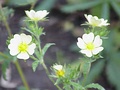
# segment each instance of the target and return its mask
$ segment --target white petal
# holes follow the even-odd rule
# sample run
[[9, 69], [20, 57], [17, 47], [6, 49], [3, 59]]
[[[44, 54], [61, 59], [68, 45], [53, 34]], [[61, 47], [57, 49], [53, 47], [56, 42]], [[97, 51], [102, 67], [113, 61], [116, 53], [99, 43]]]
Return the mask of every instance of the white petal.
[[25, 11], [26, 15], [31, 19], [33, 20], [35, 15], [35, 11], [33, 10], [29, 10], [31, 11]]
[[81, 38], [78, 38], [77, 46], [81, 49], [85, 49], [86, 47], [85, 43], [84, 42]]
[[21, 41], [20, 35], [16, 34], [13, 36], [15, 37], [10, 40], [10, 45], [11, 43], [14, 44], [19, 44]]
[[88, 21], [89, 24], [91, 21], [91, 19], [92, 15], [88, 15], [86, 14], [84, 15]]
[[61, 65], [54, 65], [53, 68], [57, 70], [62, 70], [63, 66]]
[[90, 34], [84, 34], [82, 37], [84, 41], [86, 44], [89, 43], [93, 42], [94, 38], [94, 34], [92, 33], [88, 33]]
[[15, 44], [9, 44], [8, 47], [10, 50], [10, 54], [13, 56], [18, 54], [19, 53], [18, 48], [19, 47]]
[[101, 40], [99, 35], [97, 35], [94, 40], [93, 45], [94, 43], [95, 47], [98, 47], [102, 45], [102, 38]]
[[36, 46], [33, 42], [32, 44], [28, 46], [28, 48], [27, 52], [31, 55], [34, 53]]
[[19, 53], [17, 56], [18, 59], [28, 59], [29, 57], [28, 53]]
[[92, 57], [92, 52], [88, 50], [81, 50], [80, 52], [84, 54], [89, 57]]
[[45, 10], [41, 11], [38, 11], [38, 13], [40, 14], [41, 20], [43, 18], [48, 14], [50, 14]]
[[92, 52], [94, 55], [98, 54], [100, 52], [105, 48], [102, 47], [97, 47], [99, 48], [95, 48]]
[[32, 41], [32, 37], [30, 35], [22, 34], [24, 33], [20, 34], [22, 41], [28, 44]]

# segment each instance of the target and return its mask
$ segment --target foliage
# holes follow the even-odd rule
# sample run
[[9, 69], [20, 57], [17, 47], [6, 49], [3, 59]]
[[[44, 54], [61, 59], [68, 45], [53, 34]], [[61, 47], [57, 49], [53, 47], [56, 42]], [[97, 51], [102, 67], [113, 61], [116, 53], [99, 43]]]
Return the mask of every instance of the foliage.
[[72, 13], [79, 10], [83, 10], [90, 9], [90, 10], [92, 14], [97, 16], [102, 17], [105, 19], [109, 19], [110, 17], [110, 8], [112, 7], [118, 16], [119, 18], [120, 14], [120, 9], [119, 11], [120, 7], [120, 2], [117, 0], [112, 1], [114, 0], [94, 0], [92, 1], [88, 0], [84, 1], [86, 2], [82, 2], [65, 5], [61, 8], [61, 12], [62, 11], [66, 13]]
[[[92, 50], [95, 50], [95, 40], [98, 40], [98, 43], [100, 43], [97, 48], [102, 45], [102, 39], [106, 39], [106, 37], [109, 32], [108, 32], [106, 27], [99, 27], [99, 25], [97, 25], [101, 23], [97, 23], [96, 26], [91, 26], [93, 25], [88, 24], [88, 28], [84, 30], [86, 30], [84, 36], [83, 34], [84, 39], [80, 38], [83, 42], [85, 42], [83, 45], [87, 51], [88, 52], [89, 50], [91, 54], [90, 56], [86, 56], [90, 53], [86, 53], [86, 55], [83, 52], [84, 57], [79, 59], [79, 63], [75, 66], [73, 68], [71, 64], [67, 65], [64, 64], [64, 66], [60, 71], [54, 70], [52, 69], [54, 73], [51, 76], [49, 70], [46, 66], [44, 59], [45, 54], [49, 48], [51, 46], [55, 44], [51, 43], [48, 43], [43, 46], [41, 46], [41, 36], [46, 34], [43, 32], [44, 28], [43, 27], [39, 27], [38, 23], [39, 22], [35, 20], [30, 18], [26, 18], [25, 23], [26, 26], [23, 28], [22, 29], [26, 30], [31, 36], [33, 42], [35, 43], [37, 47], [35, 51], [34, 55], [30, 55], [30, 58], [35, 61], [33, 61], [32, 66], [33, 71], [36, 71], [37, 68], [40, 63], [44, 68], [47, 74], [50, 79], [59, 90], [86, 90], [90, 88], [94, 88], [100, 90], [106, 90], [100, 85], [95, 83], [91, 83], [92, 80], [90, 80], [90, 78], [93, 79], [94, 78], [93, 76], [97, 77], [101, 72], [104, 66], [104, 60], [96, 64], [98, 65], [91, 68], [93, 68], [92, 71], [90, 71], [92, 63], [99, 59], [99, 61], [101, 57], [100, 53], [103, 49], [101, 51], [97, 51], [97, 53], [93, 54]], [[120, 73], [119, 72], [118, 70], [119, 64], [117, 64], [120, 63], [117, 57], [119, 57], [119, 53], [117, 53], [116, 49], [110, 47], [106, 47], [108, 46], [107, 44], [112, 44], [112, 46], [114, 42], [108, 42], [105, 44], [105, 48], [110, 48], [110, 49], [114, 51], [110, 51], [109, 49], [107, 49], [107, 55], [106, 59], [110, 59], [111, 62], [108, 62], [107, 65], [107, 72], [108, 78], [111, 82], [117, 86], [117, 90], [118, 89], [120, 88], [118, 85], [119, 81], [116, 77], [118, 77]], [[4, 53], [0, 53], [1, 56], [0, 59], [3, 64], [2, 68], [4, 76], [6, 75], [4, 74], [10, 62], [11, 62], [14, 60], [16, 60], [16, 55], [15, 57], [11, 57], [11, 55]], [[92, 7], [101, 3], [101, 1], [95, 1], [97, 2], [92, 2], [88, 4], [84, 4], [82, 5], [86, 7], [81, 7], [82, 9], [86, 9]], [[90, 42], [89, 40], [91, 39], [87, 36], [90, 32], [94, 39]], [[27, 4], [20, 1], [19, 4], [20, 5], [25, 5], [33, 3], [34, 2], [29, 3], [31, 2], [27, 3]], [[44, 5], [48, 5], [48, 1], [44, 1]], [[61, 76], [57, 76], [58, 72], [61, 73], [62, 70], [62, 74]], [[114, 74], [113, 74], [115, 70], [117, 71], [115, 76]], [[45, 18], [44, 18], [39, 21], [45, 21]], [[95, 37], [93, 36], [98, 36], [99, 40]], [[89, 71], [91, 76], [87, 76], [89, 73]], [[31, 15], [35, 16], [37, 16], [32, 13]], [[52, 4], [51, 5], [52, 7], [53, 2], [56, 2], [53, 0]], [[106, 3], [104, 7], [107, 8]], [[93, 18], [90, 20], [94, 22]], [[89, 81], [86, 81], [86, 79], [89, 79]], [[88, 40], [89, 42], [88, 44], [87, 42]], [[83, 47], [81, 46], [77, 45], [80, 47]], [[36, 13], [38, 12], [33, 11]], [[77, 6], [76, 10], [78, 8]], [[118, 11], [118, 10], [119, 9], [115, 10]], [[6, 60], [8, 61], [6, 63]], [[62, 87], [59, 86], [62, 85]], [[22, 39], [24, 40], [23, 37]], [[107, 40], [110, 41], [112, 40]], [[86, 46], [88, 45], [89, 47]], [[115, 59], [114, 61], [112, 60]], [[55, 82], [54, 80], [55, 77]], [[48, 8], [50, 8], [49, 6]], [[40, 16], [39, 14], [38, 16]], [[33, 18], [35, 18], [34, 16]], [[100, 38], [101, 36], [101, 40]], [[110, 52], [109, 54], [109, 50]], [[7, 57], [7, 59], [5, 58]], [[27, 90], [29, 90], [28, 88]], [[12, 0], [11, 1], [12, 3]], [[116, 6], [115, 7], [116, 9]], [[74, 12], [74, 9], [73, 10]], [[27, 39], [28, 41], [28, 38]], [[24, 47], [23, 48], [24, 50]]]
[[[6, 7], [5, 7], [1, 9], [0, 14], [0, 21], [4, 22], [2, 21], [5, 21], [2, 19], [7, 19], [13, 16], [14, 10], [10, 8]], [[3, 18], [3, 13], [1, 12], [4, 12], [4, 17], [6, 18]]]
[[57, 0], [43, 0], [40, 4], [35, 7], [35, 10], [45, 10], [49, 11], [53, 8], [56, 1]]
[[108, 79], [111, 83], [112, 84], [117, 87], [115, 88], [118, 90], [120, 90], [120, 85], [119, 87], [120, 79], [119, 81], [120, 77], [119, 79], [120, 71], [119, 73], [120, 63], [120, 59], [119, 61], [120, 56], [119, 45], [119, 41], [118, 41], [120, 37], [120, 35], [118, 34], [120, 34], [118, 30], [120, 29], [115, 29], [111, 32], [110, 37], [107, 42], [106, 41], [104, 47], [105, 45], [106, 49], [104, 54], [105, 56], [107, 61], [106, 72]]
[[35, 0], [8, 0], [7, 3], [7, 4], [12, 6], [12, 5], [17, 7], [22, 6], [28, 5], [33, 3], [37, 1]]

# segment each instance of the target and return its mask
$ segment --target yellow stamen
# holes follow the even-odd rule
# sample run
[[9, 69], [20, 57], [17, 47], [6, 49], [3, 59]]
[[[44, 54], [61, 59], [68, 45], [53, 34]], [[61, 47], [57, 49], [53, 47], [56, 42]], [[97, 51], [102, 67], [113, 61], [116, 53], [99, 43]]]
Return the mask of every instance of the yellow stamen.
[[18, 50], [21, 52], [27, 52], [28, 46], [26, 43], [22, 42], [23, 43], [20, 43], [19, 47], [18, 45]]
[[93, 43], [88, 43], [87, 45], [86, 43], [86, 48], [89, 50], [93, 50], [95, 47]]
[[65, 72], [62, 70], [58, 70], [56, 73], [57, 76], [62, 77], [64, 76]]

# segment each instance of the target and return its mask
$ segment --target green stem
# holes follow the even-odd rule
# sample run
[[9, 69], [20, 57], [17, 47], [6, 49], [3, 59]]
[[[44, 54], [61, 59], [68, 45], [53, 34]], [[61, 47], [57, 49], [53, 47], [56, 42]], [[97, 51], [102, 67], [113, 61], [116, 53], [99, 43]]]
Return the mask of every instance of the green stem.
[[[20, 66], [18, 61], [16, 60], [15, 64], [18, 71], [23, 82], [23, 83], [27, 90], [31, 90], [30, 89], [24, 75], [22, 70]], [[2, 10], [2, 5], [0, 3], [0, 11], [2, 15], [3, 19], [3, 22], [7, 30], [9, 37], [12, 37], [11, 29], [10, 28], [6, 18], [3, 11]], [[5, 56], [4, 54], [0, 53], [0, 55]]]
[[[55, 81], [49, 76], [50, 75], [49, 71], [43, 61], [42, 65], [44, 68], [46, 72], [46, 74], [47, 74], [49, 78], [52, 82], [54, 85]], [[57, 90], [63, 90], [57, 85], [55, 86], [59, 89]]]
[[1, 52], [0, 51], [0, 56], [2, 56], [7, 59], [8, 59], [8, 56]]
[[35, 5], [37, 0], [35, 1], [31, 4], [30, 10], [32, 10], [33, 9]]
[[82, 86], [85, 86], [86, 81], [87, 77], [87, 75], [84, 75], [83, 78]]
[[[34, 36], [36, 37], [38, 43], [38, 47], [41, 54], [41, 44], [39, 43], [41, 43], [38, 35]], [[37, 30], [39, 29], [37, 23], [37, 21], [35, 21], [35, 26]]]
[[7, 30], [9, 36], [11, 37], [12, 35], [10, 28], [7, 22], [6, 18], [2, 9], [3, 9], [1, 3], [0, 5], [0, 10], [2, 17], [3, 22]]
[[[38, 60], [41, 60], [40, 64], [42, 64], [42, 65], [45, 70], [47, 75], [53, 84], [56, 82], [48, 75], [50, 75], [49, 71], [44, 62], [44, 61], [42, 57], [42, 61], [40, 57]], [[35, 35], [38, 45], [39, 54], [41, 55], [41, 51], [42, 51], [40, 39], [39, 37], [41, 37], [36, 34], [36, 37]], [[39, 28], [36, 20], [34, 23], [35, 23], [35, 29], [38, 30]], [[57, 85], [55, 86], [59, 89], [57, 90], [63, 90]], [[35, 61], [36, 59], [32, 57]], [[37, 55], [36, 54], [36, 56], [37, 56]]]
[[18, 60], [16, 60], [15, 63], [17, 69], [21, 78], [24, 85], [26, 89], [26, 90], [30, 90], [30, 88], [29, 87], [26, 79], [20, 66]]

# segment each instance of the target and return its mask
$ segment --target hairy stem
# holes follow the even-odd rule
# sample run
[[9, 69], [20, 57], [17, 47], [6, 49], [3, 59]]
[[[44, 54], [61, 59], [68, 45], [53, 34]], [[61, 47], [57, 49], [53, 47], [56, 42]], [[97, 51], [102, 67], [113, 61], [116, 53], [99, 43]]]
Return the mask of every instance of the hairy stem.
[[18, 60], [17, 60], [14, 62], [18, 71], [24, 85], [26, 89], [26, 90], [30, 90], [29, 86], [26, 79], [20, 66]]
[[[15, 64], [21, 78], [23, 83], [27, 90], [31, 90], [30, 89], [24, 75], [22, 70], [18, 61], [16, 60], [17, 61], [13, 64]], [[6, 18], [3, 11], [2, 10], [2, 5], [0, 3], [0, 11], [2, 15], [3, 18], [3, 22], [5, 26], [8, 33], [9, 37], [12, 37], [12, 33]], [[0, 53], [0, 55], [5, 56], [3, 53]]]

